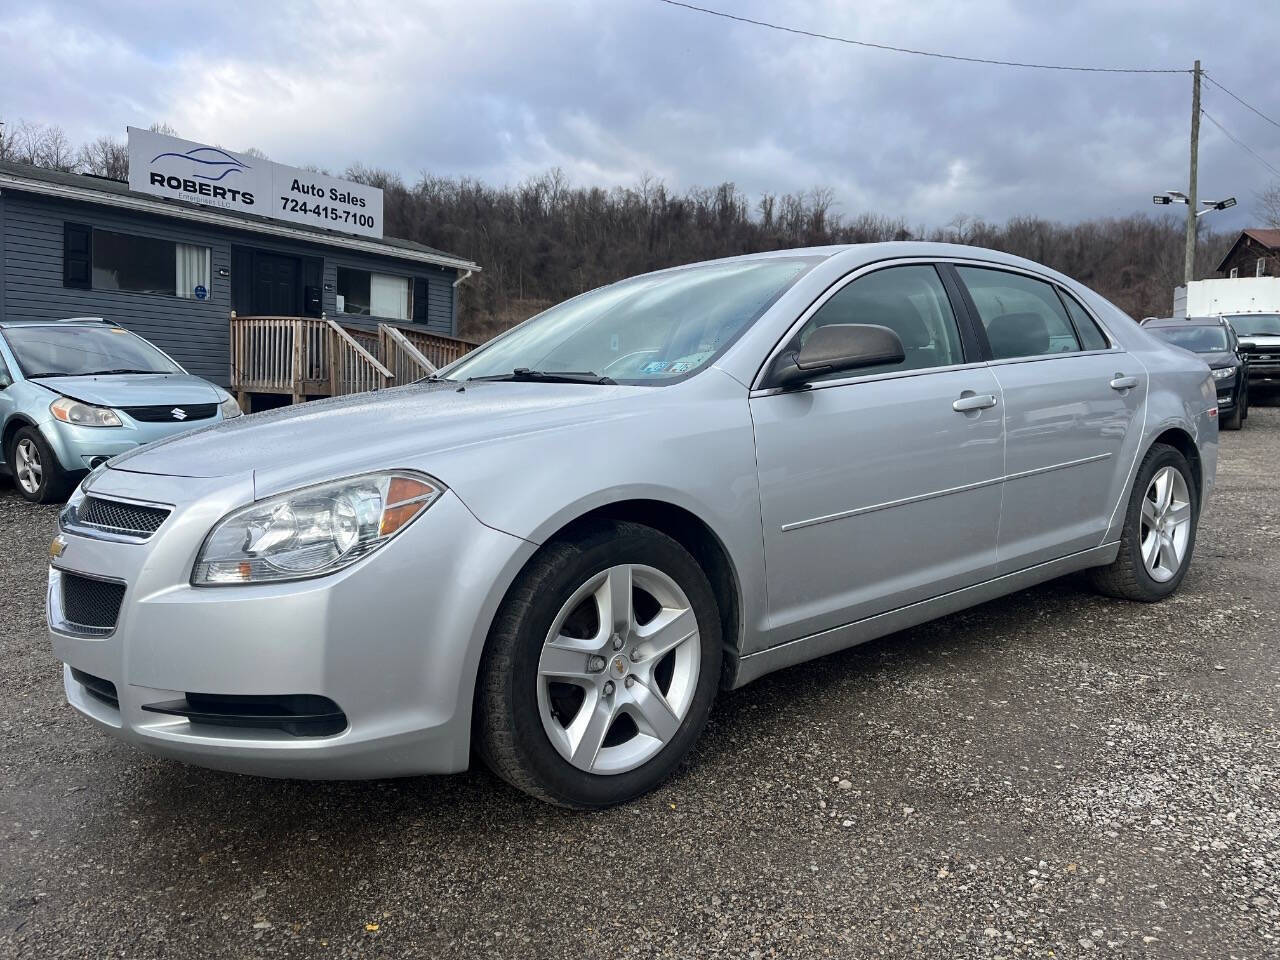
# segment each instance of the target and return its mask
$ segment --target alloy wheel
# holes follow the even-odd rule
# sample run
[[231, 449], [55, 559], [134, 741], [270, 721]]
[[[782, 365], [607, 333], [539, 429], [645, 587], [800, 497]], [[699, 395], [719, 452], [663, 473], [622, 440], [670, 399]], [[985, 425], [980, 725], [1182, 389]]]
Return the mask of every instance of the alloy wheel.
[[672, 578], [654, 567], [625, 563], [600, 571], [576, 589], [554, 619], [538, 658], [537, 697], [542, 726], [558, 753], [574, 767], [595, 774], [617, 774], [633, 769], [655, 757], [680, 729], [695, 697], [700, 670], [701, 646], [696, 616], [688, 597]]
[[1191, 498], [1184, 475], [1172, 466], [1165, 466], [1155, 473], [1146, 491], [1142, 504], [1140, 532], [1140, 551], [1146, 571], [1157, 582], [1168, 582], [1177, 574], [1186, 555], [1191, 533], [1192, 511]]
[[39, 492], [43, 476], [43, 469], [38, 448], [30, 438], [22, 438], [15, 446], [15, 474], [23, 490], [29, 494], [33, 495]]

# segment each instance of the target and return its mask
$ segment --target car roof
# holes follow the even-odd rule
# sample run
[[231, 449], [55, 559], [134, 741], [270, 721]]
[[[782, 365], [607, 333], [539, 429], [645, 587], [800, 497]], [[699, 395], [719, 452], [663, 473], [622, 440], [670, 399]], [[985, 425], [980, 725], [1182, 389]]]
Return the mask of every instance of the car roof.
[[74, 317], [56, 320], [6, 320], [0, 319], [0, 329], [9, 329], [23, 327], [60, 327], [66, 325], [96, 325], [119, 326], [115, 322], [103, 317]]
[[1144, 322], [1142, 326], [1153, 328], [1157, 327], [1196, 326], [1222, 326], [1226, 324], [1226, 320], [1221, 317], [1193, 317], [1191, 318], [1153, 318]]

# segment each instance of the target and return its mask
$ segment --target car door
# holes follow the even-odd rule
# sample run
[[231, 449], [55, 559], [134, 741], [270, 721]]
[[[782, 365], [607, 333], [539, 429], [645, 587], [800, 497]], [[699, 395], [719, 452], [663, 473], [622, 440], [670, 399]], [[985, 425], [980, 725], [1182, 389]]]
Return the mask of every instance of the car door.
[[982, 361], [970, 331], [964, 331], [936, 266], [913, 262], [861, 271], [831, 289], [798, 321], [780, 349], [796, 349], [816, 327], [829, 323], [872, 323], [891, 327], [903, 341], [906, 357], [903, 362], [837, 374], [797, 391], [755, 390], [750, 402], [755, 431], [765, 551], [768, 622], [762, 641], [769, 645], [861, 619], [984, 580], [994, 569], [1003, 464], [1003, 431], [996, 379]]
[[996, 572], [1000, 575], [1100, 545], [1124, 489], [1140, 437], [1147, 386], [1147, 371], [1133, 356], [1112, 344], [1096, 321], [1070, 293], [1046, 279], [1013, 270], [959, 264], [954, 268], [990, 346], [992, 371], [1000, 385], [1005, 417], [1005, 480]]

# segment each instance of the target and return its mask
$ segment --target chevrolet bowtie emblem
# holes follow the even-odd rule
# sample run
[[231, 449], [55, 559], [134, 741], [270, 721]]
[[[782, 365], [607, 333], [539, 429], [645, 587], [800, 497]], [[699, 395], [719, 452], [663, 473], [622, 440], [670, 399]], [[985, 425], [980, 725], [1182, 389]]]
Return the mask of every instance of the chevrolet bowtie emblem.
[[171, 410], [171, 413], [174, 419], [180, 421], [185, 420], [187, 416], [186, 411], [182, 408], [176, 407]]

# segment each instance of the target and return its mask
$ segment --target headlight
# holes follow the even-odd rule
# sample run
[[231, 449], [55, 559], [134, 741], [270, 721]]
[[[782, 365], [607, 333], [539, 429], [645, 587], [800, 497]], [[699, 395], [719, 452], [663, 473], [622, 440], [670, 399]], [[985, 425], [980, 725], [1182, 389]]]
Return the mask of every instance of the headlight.
[[104, 427], [118, 427], [122, 425], [119, 417], [114, 410], [88, 404], [66, 397], [61, 397], [50, 404], [50, 411], [57, 420], [79, 426]]
[[258, 583], [304, 579], [328, 574], [344, 568], [388, 542], [439, 498], [444, 486], [427, 476], [403, 471], [364, 475], [318, 486], [304, 488], [259, 502], [228, 515], [213, 528], [200, 551], [192, 575], [192, 585], [200, 586]]
[[1214, 378], [1218, 380], [1224, 380], [1233, 376], [1236, 371], [1235, 366], [1228, 367], [1214, 368], [1211, 371]]
[[228, 394], [219, 404], [222, 419], [226, 420], [241, 416], [242, 412], [235, 398]]

